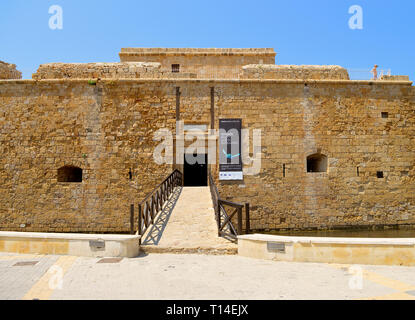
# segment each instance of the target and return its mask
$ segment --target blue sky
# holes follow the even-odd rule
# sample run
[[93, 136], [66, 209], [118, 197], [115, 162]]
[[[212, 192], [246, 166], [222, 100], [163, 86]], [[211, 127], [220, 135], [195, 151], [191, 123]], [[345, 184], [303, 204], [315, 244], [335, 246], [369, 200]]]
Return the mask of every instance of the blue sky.
[[[104, 0], [1, 0], [0, 5], [0, 60], [16, 64], [23, 73], [23, 78], [30, 78], [40, 64], [51, 62], [119, 62], [118, 53], [122, 47], [273, 47], [277, 53], [276, 64], [335, 64], [351, 69], [370, 69], [376, 62], [380, 69], [391, 69], [393, 74], [406, 74], [414, 81], [415, 63], [415, 18], [415, 0], [388, 1], [384, 0], [291, 0], [277, 1], [253, 0], [249, 1], [217, 0], [170, 1], [152, 0], [143, 1], [121, 0], [114, 1]], [[50, 5], [60, 5], [63, 10], [63, 30], [53, 30], [49, 28], [49, 9]], [[351, 30], [348, 23], [350, 16], [349, 7], [353, 5], [360, 5], [363, 10], [363, 30]]]

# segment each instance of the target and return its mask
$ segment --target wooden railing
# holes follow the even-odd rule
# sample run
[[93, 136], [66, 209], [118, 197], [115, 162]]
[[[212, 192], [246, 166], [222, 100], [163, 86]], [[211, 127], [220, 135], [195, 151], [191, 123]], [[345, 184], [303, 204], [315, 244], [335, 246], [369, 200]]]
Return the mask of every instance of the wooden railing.
[[[164, 205], [171, 195], [176, 187], [183, 185], [183, 176], [181, 172], [176, 169], [161, 183], [151, 192], [145, 197], [145, 199], [138, 204], [138, 224], [137, 233], [142, 236], [147, 230], [150, 225], [154, 223], [154, 219], [162, 209]], [[134, 233], [134, 206], [132, 203], [131, 208], [131, 233]], [[140, 243], [141, 245], [141, 238]]]
[[[217, 222], [218, 228], [218, 236], [228, 237], [232, 240], [237, 241], [237, 236], [245, 233], [246, 234], [250, 232], [249, 203], [242, 204], [229, 201], [221, 199], [216, 185], [209, 169], [208, 177], [209, 175], [209, 184], [215, 213], [215, 217]], [[237, 214], [237, 224], [236, 229], [231, 219]], [[245, 228], [243, 228], [243, 213], [245, 210]]]

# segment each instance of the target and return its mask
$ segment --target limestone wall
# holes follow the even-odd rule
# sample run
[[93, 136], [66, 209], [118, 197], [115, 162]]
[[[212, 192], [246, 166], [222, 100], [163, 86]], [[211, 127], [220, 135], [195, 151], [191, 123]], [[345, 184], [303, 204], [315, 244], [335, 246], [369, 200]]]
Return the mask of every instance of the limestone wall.
[[22, 73], [16, 69], [16, 65], [12, 64], [9, 64], [2, 61], [0, 61], [0, 79], [21, 79], [22, 77]]
[[245, 65], [262, 63], [263, 64], [274, 64], [276, 54], [273, 49], [269, 48], [228, 49], [210, 48], [205, 49], [201, 48], [194, 49], [190, 48], [123, 48], [119, 54], [122, 62], [133, 61], [142, 61], [157, 62], [161, 63], [161, 70], [165, 72], [172, 70], [172, 64], [180, 64], [180, 72], [191, 73], [196, 73], [198, 78], [231, 79], [237, 79], [240, 72], [240, 68]]
[[[264, 83], [241, 84], [237, 95], [230, 87], [220, 91], [219, 116], [223, 118], [243, 118], [243, 127], [262, 129], [262, 164], [260, 174], [256, 176], [245, 176], [244, 183], [220, 183], [220, 190], [223, 195], [238, 201], [251, 203], [252, 229], [318, 228], [415, 223], [415, 173], [414, 168], [415, 150], [413, 136], [415, 132], [414, 101], [413, 87], [400, 85], [377, 85], [349, 83], [304, 84]], [[324, 173], [306, 173], [306, 157], [319, 151], [328, 156], [328, 171]], [[377, 178], [377, 171], [382, 171], [385, 178]], [[382, 118], [382, 112], [388, 112], [388, 118]]]
[[242, 67], [240, 75], [240, 79], [297, 79], [304, 80], [308, 79], [319, 80], [349, 80], [349, 76], [347, 70], [339, 66], [301, 65], [285, 65], [263, 64], [254, 64], [248, 65]]
[[197, 75], [186, 73], [174, 73], [161, 71], [161, 67], [160, 63], [148, 62], [128, 62], [126, 63], [52, 63], [40, 65], [40, 66], [35, 74], [33, 74], [32, 78], [37, 80], [46, 79], [66, 79], [70, 78], [75, 79], [94, 79], [98, 78], [103, 79], [117, 79], [140, 78], [195, 78]]
[[[152, 134], [160, 127], [173, 127], [175, 95], [173, 91], [158, 83], [136, 84], [117, 84], [110, 81], [104, 86], [89, 85], [87, 80], [79, 81], [68, 80], [56, 81], [25, 81], [19, 84], [0, 82], [0, 182], [0, 230], [30, 231], [111, 233], [128, 232], [129, 228], [130, 203], [138, 202], [170, 173], [170, 168], [154, 163], [152, 156], [155, 145]], [[83, 170], [83, 183], [57, 182], [58, 168], [67, 165], [77, 166]], [[130, 169], [132, 173], [132, 180], [128, 179]]]
[[[262, 163], [260, 173], [254, 176], [246, 175], [243, 182], [217, 182], [222, 198], [251, 203], [252, 229], [279, 228], [322, 228], [343, 226], [415, 224], [415, 114], [415, 91], [409, 82], [316, 81], [306, 84], [296, 81], [270, 81], [246, 80], [236, 81], [170, 80], [108, 80], [90, 86], [87, 80], [0, 81], [0, 230], [68, 232], [129, 232], [129, 203], [138, 202], [173, 169], [173, 165], [157, 165], [153, 159], [153, 151], [159, 142], [153, 140], [154, 133], [163, 126], [174, 132], [176, 113], [176, 87], [180, 87], [180, 118], [187, 123], [210, 123], [210, 88], [215, 87], [215, 128], [219, 118], [242, 118], [243, 127], [262, 130]], [[57, 169], [65, 165], [74, 165], [83, 169], [83, 183], [57, 183]], [[306, 156], [318, 151], [328, 156], [328, 171], [324, 173], [306, 173]], [[383, 171], [384, 178], [377, 178], [377, 171]], [[128, 177], [131, 168], [132, 180]]]

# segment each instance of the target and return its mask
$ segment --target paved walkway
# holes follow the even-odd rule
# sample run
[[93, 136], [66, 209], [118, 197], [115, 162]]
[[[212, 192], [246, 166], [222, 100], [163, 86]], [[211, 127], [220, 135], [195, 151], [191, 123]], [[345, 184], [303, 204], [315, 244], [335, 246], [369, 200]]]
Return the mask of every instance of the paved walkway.
[[176, 189], [170, 200], [156, 221], [154, 226], [150, 227], [148, 232], [143, 236], [141, 249], [147, 253], [151, 252], [190, 253], [223, 254], [237, 254], [237, 245], [228, 240], [218, 236], [218, 231], [209, 187], [185, 187]]
[[387, 266], [358, 266], [311, 263], [279, 262], [241, 257], [236, 255], [152, 254], [131, 258], [104, 260], [97, 258], [62, 256], [37, 256], [0, 253], [0, 300], [7, 299], [57, 299], [159, 299], [163, 300], [180, 299], [236, 300], [241, 299], [370, 299], [407, 299], [415, 300], [415, 267]]

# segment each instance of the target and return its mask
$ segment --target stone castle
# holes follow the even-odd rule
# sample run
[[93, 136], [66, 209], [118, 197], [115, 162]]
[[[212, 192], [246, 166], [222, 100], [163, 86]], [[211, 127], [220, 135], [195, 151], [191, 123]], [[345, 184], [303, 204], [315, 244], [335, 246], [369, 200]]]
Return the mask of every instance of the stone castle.
[[261, 130], [261, 169], [257, 175], [245, 175], [242, 181], [218, 181], [219, 164], [209, 165], [223, 198], [251, 204], [251, 229], [319, 229], [382, 225], [415, 225], [415, 89], [407, 76], [385, 76], [378, 80], [357, 81], [349, 79], [347, 70], [338, 66], [291, 66], [275, 64], [276, 53], [270, 48], [239, 49], [125, 48], [120, 51], [120, 63], [96, 63], [78, 64], [54, 63], [41, 65], [31, 80], [22, 80], [14, 65], [0, 63], [0, 149], [0, 230], [59, 232], [122, 233], [130, 230], [129, 204], [141, 200], [175, 168], [186, 171], [182, 164], [156, 164], [152, 154], [159, 142], [153, 139], [154, 133], [162, 127], [175, 132], [178, 119], [188, 126], [218, 130], [219, 119], [242, 119], [242, 128]]

